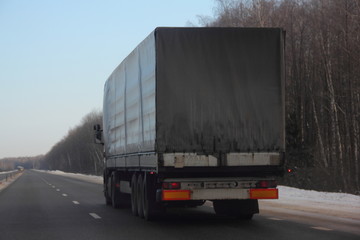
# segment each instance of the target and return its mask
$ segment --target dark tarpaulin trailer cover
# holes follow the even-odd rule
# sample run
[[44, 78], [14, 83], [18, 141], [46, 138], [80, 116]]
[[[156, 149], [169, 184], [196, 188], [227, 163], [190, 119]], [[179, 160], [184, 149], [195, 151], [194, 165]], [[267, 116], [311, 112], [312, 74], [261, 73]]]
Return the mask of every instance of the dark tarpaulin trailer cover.
[[215, 154], [237, 152], [281, 152], [285, 151], [284, 64], [284, 32], [277, 28], [157, 28], [122, 62], [109, 78], [105, 86], [104, 107], [104, 124], [106, 152], [107, 156], [149, 151], [160, 153], [193, 152], [200, 154]]

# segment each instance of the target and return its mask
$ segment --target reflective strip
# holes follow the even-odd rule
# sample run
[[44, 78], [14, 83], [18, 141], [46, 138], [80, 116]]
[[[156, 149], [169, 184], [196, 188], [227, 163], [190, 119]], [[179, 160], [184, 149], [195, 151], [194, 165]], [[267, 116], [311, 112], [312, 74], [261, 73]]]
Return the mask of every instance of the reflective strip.
[[227, 155], [227, 161], [226, 165], [229, 166], [255, 166], [274, 165], [279, 165], [280, 163], [280, 154], [278, 153], [230, 153], [228, 154]]
[[162, 200], [166, 201], [177, 200], [190, 200], [191, 198], [191, 191], [189, 190], [163, 190], [162, 193]]
[[250, 199], [278, 199], [278, 189], [250, 189]]
[[184, 167], [214, 167], [218, 166], [218, 163], [217, 158], [211, 155], [205, 156], [207, 155], [198, 155], [195, 153], [168, 153], [163, 155], [164, 159], [164, 166], [167, 167], [183, 168]]

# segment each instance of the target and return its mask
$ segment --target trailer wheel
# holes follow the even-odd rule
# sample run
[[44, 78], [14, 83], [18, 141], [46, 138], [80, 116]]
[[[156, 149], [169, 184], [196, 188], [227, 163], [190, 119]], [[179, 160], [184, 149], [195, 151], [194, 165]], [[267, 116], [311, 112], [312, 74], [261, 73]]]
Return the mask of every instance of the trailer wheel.
[[110, 206], [111, 204], [112, 206], [112, 200], [110, 196], [109, 195], [109, 185], [108, 187], [110, 180], [109, 182], [109, 178], [106, 175], [104, 171], [103, 180], [103, 189], [105, 200], [106, 205]]
[[151, 175], [147, 174], [144, 175], [143, 186], [144, 186], [143, 191], [143, 203], [142, 201], [144, 216], [145, 220], [150, 221], [154, 220], [160, 216], [164, 211], [165, 210], [163, 206], [156, 202], [156, 185], [155, 180]]
[[134, 216], [138, 216], [137, 197], [138, 199], [137, 192], [137, 176], [135, 173], [132, 175], [131, 186], [131, 205], [132, 213]]
[[137, 205], [138, 213], [139, 217], [143, 218], [144, 216], [143, 206], [144, 196], [144, 184], [142, 174], [140, 174], [138, 175], [137, 188]]
[[128, 198], [126, 194], [121, 192], [119, 186], [121, 176], [119, 172], [113, 172], [111, 179], [111, 195], [112, 205], [114, 208], [118, 208], [125, 207], [127, 203]]
[[246, 220], [251, 220], [253, 216], [255, 213], [259, 213], [258, 202], [257, 200], [247, 199], [243, 200], [215, 200], [213, 203], [215, 212], [217, 215], [235, 217], [239, 219]]

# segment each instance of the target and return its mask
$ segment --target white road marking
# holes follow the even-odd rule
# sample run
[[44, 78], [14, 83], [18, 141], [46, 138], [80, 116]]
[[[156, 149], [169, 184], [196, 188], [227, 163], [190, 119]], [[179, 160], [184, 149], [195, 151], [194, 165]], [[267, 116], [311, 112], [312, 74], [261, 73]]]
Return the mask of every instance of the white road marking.
[[51, 184], [43, 178], [41, 177], [40, 177], [42, 180], [43, 181], [47, 184], [51, 186]]
[[284, 219], [274, 218], [269, 218], [267, 219], [278, 221], [282, 221]]
[[60, 191], [60, 189], [56, 189], [56, 191]]
[[322, 227], [313, 226], [312, 228], [311, 226], [311, 228], [324, 231], [331, 231], [333, 230], [328, 228]]
[[89, 213], [89, 215], [93, 217], [95, 219], [101, 219], [101, 217], [95, 213]]
[[77, 201], [72, 201], [75, 205], [79, 205], [80, 203]]
[[62, 194], [62, 196], [67, 197], [69, 195], [65, 194]]
[[53, 188], [55, 188], [54, 184], [52, 187]]

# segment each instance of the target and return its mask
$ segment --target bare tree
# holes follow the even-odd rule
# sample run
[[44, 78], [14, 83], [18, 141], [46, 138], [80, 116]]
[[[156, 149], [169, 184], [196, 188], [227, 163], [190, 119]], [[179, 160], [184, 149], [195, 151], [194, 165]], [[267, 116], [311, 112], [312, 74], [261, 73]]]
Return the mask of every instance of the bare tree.
[[286, 31], [286, 77], [287, 143], [287, 156], [289, 165], [299, 168], [299, 173], [295, 175], [296, 181], [290, 181], [295, 185], [306, 188], [318, 188], [324, 190], [355, 192], [360, 190], [359, 160], [360, 78], [360, 2], [356, 0], [282, 0], [278, 1], [270, 0], [217, 0], [218, 9], [215, 19], [209, 26], [254, 27], [283, 27]]

